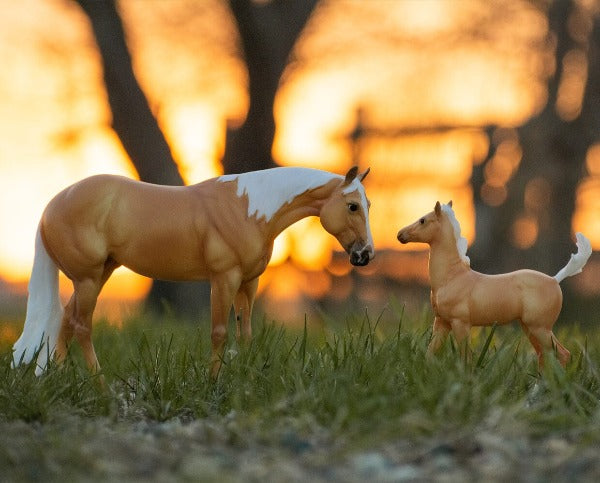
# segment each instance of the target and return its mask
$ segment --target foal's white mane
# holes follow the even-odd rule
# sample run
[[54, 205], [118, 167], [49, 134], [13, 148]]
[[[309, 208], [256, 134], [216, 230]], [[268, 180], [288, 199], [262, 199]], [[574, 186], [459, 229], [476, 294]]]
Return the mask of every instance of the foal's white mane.
[[[292, 167], [279, 167], [269, 169], [238, 174], [224, 175], [219, 177], [217, 181], [224, 182], [237, 181], [237, 196], [248, 195], [248, 216], [265, 217], [266, 221], [270, 220], [275, 213], [285, 204], [291, 202], [296, 196], [324, 185], [334, 179], [344, 180], [343, 176], [325, 171], [310, 168]], [[343, 192], [349, 192], [359, 189], [365, 192], [359, 179], [355, 179]]]
[[461, 228], [459, 223], [452, 208], [449, 204], [445, 204], [441, 206], [442, 211], [447, 215], [448, 219], [452, 226], [458, 252], [459, 256], [464, 263], [468, 266], [470, 266], [470, 258], [466, 255], [468, 244], [466, 238], [461, 236]]

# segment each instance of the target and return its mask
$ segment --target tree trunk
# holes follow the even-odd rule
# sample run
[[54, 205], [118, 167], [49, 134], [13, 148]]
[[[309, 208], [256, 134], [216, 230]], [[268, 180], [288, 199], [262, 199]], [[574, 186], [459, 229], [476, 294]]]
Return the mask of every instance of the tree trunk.
[[[130, 54], [127, 47], [124, 31], [114, 0], [76, 0], [90, 20], [103, 63], [104, 80], [112, 115], [112, 125], [141, 180], [149, 183], [168, 185], [183, 185], [184, 183], [164, 136], [135, 77]], [[202, 310], [208, 310], [209, 298], [209, 288], [205, 282], [192, 282], [178, 283], [162, 281], [154, 281], [146, 302], [146, 309], [156, 313], [163, 313], [167, 310], [179, 316], [197, 316]]]
[[[593, 141], [589, 125], [598, 126], [598, 60], [589, 54], [589, 68], [586, 91], [581, 114], [570, 122], [560, 118], [556, 111], [556, 104], [562, 73], [563, 59], [570, 50], [577, 47], [567, 29], [567, 22], [572, 11], [576, 6], [572, 0], [559, 0], [551, 4], [549, 14], [550, 28], [557, 40], [556, 61], [557, 71], [548, 84], [548, 101], [542, 112], [517, 129], [523, 154], [518, 170], [507, 185], [508, 195], [506, 201], [498, 207], [485, 207], [478, 202], [476, 227], [478, 238], [472, 249], [474, 266], [479, 270], [495, 273], [528, 267], [553, 275], [565, 264], [574, 248], [571, 232], [572, 219], [575, 208], [576, 188], [584, 173], [585, 157], [588, 148]], [[512, 242], [512, 232], [516, 219], [525, 214], [534, 216], [538, 223], [538, 236], [533, 246], [523, 250], [518, 249]], [[479, 190], [481, 182], [481, 168], [473, 170], [474, 190]], [[539, 203], [532, 206], [531, 195], [535, 193], [536, 182], [541, 189]], [[490, 232], [480, 236], [488, 228]]]
[[276, 0], [262, 4], [257, 4], [250, 0], [230, 0], [229, 4], [237, 25], [248, 71], [250, 104], [245, 122], [237, 128], [228, 127], [223, 165], [225, 173], [237, 173], [268, 168], [275, 166], [275, 162], [272, 157], [272, 148], [275, 134], [274, 101], [281, 77], [288, 62], [290, 54], [295, 43], [316, 4], [317, 0], [306, 0], [295, 2]]

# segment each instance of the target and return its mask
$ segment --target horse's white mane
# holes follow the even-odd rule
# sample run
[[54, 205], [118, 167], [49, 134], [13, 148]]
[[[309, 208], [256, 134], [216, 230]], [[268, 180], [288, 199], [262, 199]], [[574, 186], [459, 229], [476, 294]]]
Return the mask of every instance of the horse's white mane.
[[[279, 167], [269, 169], [238, 174], [224, 175], [219, 177], [217, 181], [224, 182], [237, 181], [237, 196], [248, 195], [248, 216], [265, 217], [266, 221], [270, 220], [275, 213], [286, 203], [290, 202], [297, 196], [309, 190], [317, 188], [336, 178], [343, 180], [343, 176], [325, 171], [310, 168], [292, 167]], [[363, 185], [356, 179], [343, 191], [347, 192], [351, 186], [351, 191]]]
[[461, 236], [461, 228], [459, 223], [452, 208], [449, 204], [445, 204], [441, 206], [442, 211], [446, 214], [453, 228], [453, 231], [459, 256], [464, 263], [468, 266], [470, 266], [470, 258], [466, 255], [468, 244], [466, 238]]

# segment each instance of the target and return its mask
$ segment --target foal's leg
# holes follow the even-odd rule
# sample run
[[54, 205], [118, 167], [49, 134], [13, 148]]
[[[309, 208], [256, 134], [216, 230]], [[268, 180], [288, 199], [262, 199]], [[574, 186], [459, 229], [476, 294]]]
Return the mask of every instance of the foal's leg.
[[469, 347], [470, 325], [464, 322], [459, 319], [453, 319], [451, 322], [451, 327], [460, 352], [461, 358], [466, 361], [470, 359], [471, 353], [470, 355]]
[[562, 366], [565, 367], [570, 358], [570, 352], [561, 344], [553, 333], [552, 330], [546, 327], [532, 326], [521, 322], [521, 326], [527, 335], [538, 356], [538, 365], [541, 370], [544, 366], [544, 353], [555, 349], [559, 361]]
[[552, 343], [557, 352], [557, 355], [560, 363], [564, 368], [570, 359], [570, 351], [560, 343], [552, 331], [551, 331]]
[[431, 357], [440, 349], [447, 337], [451, 329], [450, 325], [440, 317], [436, 316], [433, 323], [432, 334], [431, 340], [428, 346], [427, 353], [427, 357]]
[[225, 342], [227, 337], [227, 325], [234, 297], [240, 287], [241, 279], [241, 273], [239, 269], [235, 269], [224, 273], [215, 275], [211, 279], [211, 322], [212, 326], [211, 331], [211, 378], [216, 379], [219, 373], [221, 367]]
[[237, 329], [236, 335], [238, 339], [248, 343], [251, 339], [252, 334], [251, 319], [254, 301], [258, 284], [258, 277], [250, 281], [242, 283], [242, 284], [235, 297], [234, 305], [234, 309], [236, 313]]

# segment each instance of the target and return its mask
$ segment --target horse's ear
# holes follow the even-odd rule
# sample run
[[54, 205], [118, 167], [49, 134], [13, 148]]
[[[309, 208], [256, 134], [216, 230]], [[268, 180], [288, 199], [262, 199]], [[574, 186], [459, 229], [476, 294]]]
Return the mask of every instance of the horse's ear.
[[363, 173], [358, 175], [359, 181], [363, 182], [363, 181], [369, 173], [370, 171], [370, 167]]
[[353, 166], [347, 173], [345, 177], [344, 185], [347, 185], [351, 183], [357, 176], [358, 170], [358, 166]]
[[451, 199], [448, 203], [448, 206], [452, 207], [452, 201]]
[[440, 218], [441, 216], [441, 206], [439, 201], [437, 201], [435, 206], [434, 211], [437, 217]]

